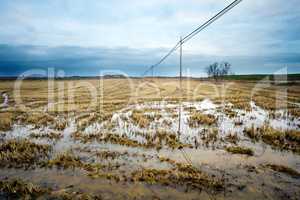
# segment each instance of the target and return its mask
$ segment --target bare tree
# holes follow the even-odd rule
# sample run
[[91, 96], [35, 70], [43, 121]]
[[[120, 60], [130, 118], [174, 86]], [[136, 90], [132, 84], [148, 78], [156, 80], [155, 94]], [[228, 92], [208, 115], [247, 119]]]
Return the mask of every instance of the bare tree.
[[220, 76], [223, 77], [227, 75], [229, 75], [229, 74], [231, 70], [231, 64], [227, 62], [222, 62], [224, 63], [221, 63], [219, 68], [220, 68], [221, 71]]
[[217, 81], [218, 79], [223, 78], [230, 73], [231, 68], [231, 64], [227, 62], [218, 63], [216, 62], [210, 65], [206, 68], [206, 72], [208, 76], [213, 78]]
[[212, 78], [216, 79], [218, 75], [218, 68], [219, 64], [216, 62], [210, 65], [206, 68], [206, 71], [209, 77], [214, 77]]

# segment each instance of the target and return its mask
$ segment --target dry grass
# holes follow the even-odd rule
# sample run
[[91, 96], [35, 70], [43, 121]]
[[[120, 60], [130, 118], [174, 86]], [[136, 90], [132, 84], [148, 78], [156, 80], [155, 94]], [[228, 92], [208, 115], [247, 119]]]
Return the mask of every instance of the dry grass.
[[226, 107], [222, 110], [221, 111], [226, 114], [229, 118], [233, 118], [237, 117], [237, 112], [236, 112], [231, 108]]
[[5, 113], [0, 113], [0, 131], [6, 131], [10, 130], [13, 124], [13, 114], [8, 112], [3, 112]]
[[110, 113], [102, 114], [91, 112], [90, 113], [86, 113], [80, 114], [76, 119], [77, 124], [78, 122], [78, 128], [81, 132], [82, 131], [88, 126], [94, 123], [99, 123], [103, 121], [110, 120], [112, 116], [112, 114]]
[[87, 175], [88, 176], [92, 178], [105, 178], [109, 180], [114, 180], [118, 182], [120, 181], [120, 177], [118, 175], [114, 175], [108, 172], [103, 172], [106, 170], [111, 171], [119, 168], [121, 166], [118, 164], [110, 164], [106, 165], [98, 163], [92, 163], [82, 162], [80, 158], [79, 157], [69, 153], [65, 153], [65, 154], [58, 155], [57, 157], [45, 163], [43, 165], [51, 168], [55, 166], [60, 169], [66, 169], [70, 168], [74, 169], [77, 168], [82, 169], [88, 172]]
[[33, 113], [28, 113], [28, 115], [26, 119], [25, 123], [34, 125], [38, 127], [50, 125], [55, 123], [55, 118], [52, 116], [48, 114], [41, 112], [31, 112]]
[[127, 156], [129, 155], [128, 152], [120, 153], [122, 152], [112, 151], [100, 151], [102, 152], [97, 152], [96, 155], [101, 158], [104, 159], [111, 159], [113, 160], [118, 158], [122, 156]]
[[292, 130], [288, 130], [290, 131], [286, 131], [285, 134], [285, 138], [290, 141], [294, 141], [298, 143], [299, 145], [300, 143], [300, 131]]
[[1, 197], [5, 198], [6, 199], [59, 199], [70, 200], [74, 199], [83, 200], [91, 200], [89, 199], [99, 200], [103, 198], [99, 195], [96, 196], [87, 194], [77, 191], [70, 191], [65, 189], [57, 190], [57, 188], [53, 189], [48, 187], [42, 187], [37, 185], [30, 182], [26, 182], [20, 179], [5, 179], [0, 181], [0, 189]]
[[51, 168], [54, 166], [55, 166], [58, 168], [68, 169], [69, 168], [81, 168], [89, 172], [96, 172], [105, 167], [103, 165], [94, 163], [95, 164], [86, 163], [82, 162], [79, 157], [69, 153], [65, 153], [60, 155], [46, 162], [44, 165]]
[[253, 150], [249, 148], [236, 146], [231, 146], [233, 147], [226, 147], [226, 151], [227, 151], [233, 154], [244, 154], [249, 156], [253, 156], [254, 154]]
[[263, 127], [258, 130], [262, 133], [261, 134], [262, 140], [266, 143], [275, 146], [282, 146], [284, 143], [284, 137], [285, 137], [284, 133], [278, 130], [272, 128], [268, 126], [263, 126]]
[[60, 133], [51, 132], [49, 133], [31, 133], [29, 136], [29, 137], [37, 139], [40, 138], [46, 138], [52, 140], [58, 140], [62, 138], [64, 136]]
[[[182, 143], [175, 134], [158, 128], [154, 134], [137, 133], [146, 140], [142, 142], [123, 136], [103, 132], [85, 135], [80, 132], [90, 125], [105, 120], [110, 120], [113, 113], [130, 105], [134, 105], [138, 102], [142, 103], [165, 100], [169, 103], [176, 103], [180, 100], [194, 102], [205, 98], [209, 98], [216, 103], [224, 102], [233, 104], [232, 108], [243, 109], [249, 111], [252, 89], [256, 86], [256, 82], [234, 82], [227, 90], [226, 94], [222, 96], [223, 83], [216, 83], [216, 92], [210, 82], [193, 79], [189, 82], [183, 79], [183, 93], [178, 93], [178, 79], [153, 79], [151, 83], [157, 84], [160, 94], [156, 93], [155, 88], [149, 83], [140, 88], [138, 84], [146, 82], [138, 79], [132, 80], [132, 88], [126, 79], [105, 79], [103, 93], [91, 101], [99, 102], [89, 108], [91, 96], [86, 88], [77, 84], [87, 82], [99, 89], [99, 80], [94, 79], [78, 80], [63, 80], [55, 81], [55, 87], [53, 91], [56, 101], [58, 96], [65, 100], [53, 106], [53, 110], [43, 112], [47, 104], [48, 90], [46, 81], [24, 81], [20, 97], [28, 108], [24, 109], [21, 105], [15, 105], [14, 100], [10, 98], [10, 104], [9, 111], [0, 113], [0, 130], [10, 130], [12, 125], [20, 121], [24, 124], [32, 124], [38, 127], [45, 126], [62, 131], [67, 127], [67, 120], [71, 116], [75, 118], [78, 127], [78, 132], [73, 134], [72, 138], [84, 143], [91, 142], [107, 143], [122, 145], [121, 149], [134, 146], [133, 150], [151, 152], [155, 149], [168, 148], [168, 152], [172, 152], [172, 149], [180, 149], [194, 146]], [[77, 169], [92, 178], [101, 178], [118, 181], [125, 181], [129, 180], [145, 182], [151, 184], [166, 185], [173, 186], [180, 191], [184, 188], [205, 189], [209, 188], [214, 191], [223, 190], [225, 186], [223, 181], [189, 165], [177, 162], [168, 158], [158, 158], [162, 162], [167, 162], [171, 167], [165, 170], [159, 169], [143, 168], [145, 163], [133, 167], [129, 173], [115, 163], [120, 160], [130, 162], [131, 158], [122, 159], [128, 154], [115, 151], [98, 151], [91, 159], [86, 157], [78, 157], [86, 154], [72, 154], [64, 153], [49, 160], [49, 153], [52, 149], [48, 146], [34, 144], [28, 141], [8, 141], [1, 144], [0, 148], [1, 162], [0, 166], [19, 167], [33, 166]], [[263, 127], [259, 129], [252, 128], [245, 130], [245, 134], [255, 141], [262, 141], [275, 147], [291, 150], [299, 150], [299, 132], [295, 131], [282, 132], [274, 130], [268, 127]], [[208, 126], [201, 136], [204, 144], [215, 144], [219, 145], [218, 140], [223, 142], [222, 138], [218, 138], [217, 119], [213, 116], [195, 112], [195, 108], [184, 108], [192, 114], [189, 123], [191, 127]], [[254, 95], [253, 101], [258, 105], [269, 110], [275, 110], [276, 91], [284, 87], [273, 85], [268, 88], [261, 87]], [[153, 121], [160, 119], [158, 111], [151, 109], [134, 111], [131, 120], [145, 131]], [[38, 191], [35, 186], [27, 185], [23, 183], [8, 183], [0, 182], [1, 191], [7, 192], [16, 191], [21, 194], [28, 193], [33, 200], [37, 196], [31, 196], [31, 191]], [[288, 88], [288, 101], [293, 103], [300, 102], [300, 85], [293, 85]], [[60, 92], [68, 92], [59, 90], [58, 84], [72, 85], [71, 90], [74, 94], [75, 102], [68, 102], [67, 93], [60, 96]], [[248, 148], [235, 146], [226, 148], [228, 152], [249, 155], [254, 155], [253, 150]], [[299, 173], [285, 167], [268, 166], [274, 170], [299, 177]], [[60, 139], [61, 135], [43, 134], [32, 134], [31, 137], [42, 138]], [[14, 82], [8, 81], [4, 83], [0, 81], [0, 88], [12, 92]], [[225, 140], [236, 145], [239, 140], [236, 134], [229, 134]], [[296, 117], [300, 116], [298, 108], [289, 105], [289, 113]], [[236, 117], [237, 113], [230, 108], [223, 111], [231, 118]], [[76, 199], [72, 194], [64, 194], [63, 199]], [[172, 113], [174, 118], [178, 116], [171, 107], [167, 112]], [[94, 163], [94, 159], [100, 160], [104, 163]], [[95, 197], [84, 197], [83, 199], [92, 199]], [[149, 116], [147, 112], [156, 112]], [[129, 163], [130, 167], [136, 163]], [[140, 91], [134, 91], [138, 87]], [[200, 88], [197, 92], [194, 88]], [[104, 103], [100, 105], [100, 99]], [[166, 125], [171, 124], [167, 120]], [[224, 81], [225, 85], [230, 83]], [[237, 120], [237, 125], [241, 125]], [[2, 186], [6, 184], [10, 186]]]
[[171, 186], [186, 186], [187, 188], [200, 190], [207, 189], [213, 190], [215, 191], [219, 191], [223, 190], [224, 186], [222, 181], [215, 178], [209, 176], [203, 172], [197, 169], [192, 166], [181, 163], [175, 163], [175, 167], [169, 170], [147, 169], [142, 170], [133, 172], [131, 177], [132, 181], [140, 181], [145, 182], [149, 184], [159, 184]]
[[65, 168], [63, 169], [71, 168], [82, 167], [85, 165], [81, 162], [80, 158], [73, 155], [67, 154], [61, 154], [63, 155], [59, 155], [55, 158], [48, 161], [46, 165], [49, 167], [57, 166], [59, 168]]
[[135, 124], [139, 125], [142, 128], [147, 128], [150, 124], [153, 119], [152, 119], [148, 116], [147, 116], [141, 111], [134, 110], [132, 114], [131, 118]]
[[251, 110], [251, 107], [249, 101], [250, 103], [250, 99], [243, 100], [245, 99], [241, 97], [242, 98], [236, 97], [236, 99], [230, 103], [234, 104], [233, 105], [233, 108], [236, 109], [244, 110], [249, 111]]
[[111, 173], [105, 173], [97, 172], [95, 173], [89, 173], [88, 176], [94, 179], [99, 178], [104, 178], [109, 180], [113, 180], [117, 182], [118, 182], [122, 179], [121, 178], [119, 175]]
[[281, 150], [290, 150], [295, 152], [300, 153], [300, 145], [299, 147], [300, 141], [300, 132], [295, 130], [291, 130], [285, 131], [278, 130], [266, 125], [263, 126], [259, 128], [254, 128], [253, 126], [244, 130], [245, 135], [246, 135], [253, 140], [251, 141], [258, 141], [262, 140], [263, 142], [272, 146], [272, 147], [277, 148]]
[[246, 128], [244, 131], [245, 135], [246, 135], [254, 141], [258, 141], [260, 138], [260, 134], [257, 128], [256, 128], [252, 125], [250, 128]]
[[10, 198], [7, 199], [36, 199], [41, 196], [47, 193], [49, 193], [49, 190], [32, 184], [33, 183], [27, 183], [21, 180], [16, 179], [14, 180], [4, 180], [0, 181], [0, 189], [1, 193], [3, 193], [7, 195], [9, 195]]
[[261, 139], [266, 143], [272, 145], [278, 145], [284, 142], [284, 136], [285, 138], [284, 132], [280, 131], [266, 125], [259, 128], [254, 128], [254, 126], [253, 126], [250, 128], [246, 128], [244, 131], [245, 134], [250, 138], [255, 141], [259, 141]]
[[134, 110], [132, 113], [131, 118], [135, 124], [139, 125], [142, 128], [147, 128], [150, 124], [152, 122], [161, 118], [161, 114], [159, 114], [158, 110], [152, 109], [143, 109], [141, 110]]
[[291, 176], [296, 178], [300, 178], [300, 173], [293, 169], [282, 165], [268, 164], [264, 166], [266, 166], [266, 167], [270, 168], [275, 171], [279, 172], [284, 173]]
[[102, 134], [101, 133], [97, 134], [87, 134], [85, 135], [78, 132], [73, 133], [71, 137], [76, 140], [78, 140], [84, 143], [95, 141], [100, 142], [116, 144], [132, 147], [147, 148], [147, 149], [152, 148], [159, 150], [164, 146], [174, 149], [179, 149], [185, 147], [192, 147], [192, 145], [188, 144], [184, 144], [179, 141], [176, 135], [163, 131], [158, 131], [157, 133], [152, 135], [146, 134], [145, 135], [141, 134], [140, 136], [144, 137], [147, 141], [144, 143], [139, 142], [135, 140], [130, 139], [126, 136], [125, 135], [121, 136], [114, 134], [110, 133]]
[[72, 138], [76, 140], [78, 140], [84, 143], [92, 142], [94, 141], [108, 143], [116, 144], [133, 147], [137, 147], [150, 148], [154, 147], [154, 144], [149, 144], [151, 143], [145, 144], [137, 142], [139, 141], [132, 140], [128, 138], [125, 136], [121, 136], [114, 134], [109, 133], [105, 134], [90, 134], [86, 135], [79, 133], [81, 132], [77, 132], [72, 134]]
[[159, 130], [153, 135], [145, 135], [145, 137], [147, 141], [148, 144], [153, 144], [153, 147], [157, 148], [155, 149], [160, 149], [164, 146], [166, 146], [173, 149], [180, 149], [186, 147], [192, 148], [192, 145], [188, 144], [185, 144], [179, 141], [178, 136], [173, 133], [168, 132], [163, 130]]
[[189, 125], [192, 127], [197, 127], [201, 125], [206, 125], [210, 126], [216, 123], [217, 121], [216, 117], [213, 115], [208, 114], [204, 114], [197, 112], [196, 112], [192, 114], [189, 119]]
[[10, 140], [0, 145], [0, 166], [3, 167], [7, 166], [10, 167], [14, 167], [18, 168], [23, 167], [33, 167], [35, 163], [36, 164], [40, 164], [41, 161], [48, 157], [51, 147], [48, 145], [42, 145], [33, 143], [27, 140], [19, 140], [21, 141], [14, 140]]
[[[274, 108], [276, 93], [279, 90], [286, 89], [286, 86], [274, 85], [271, 86], [263, 84], [256, 85], [256, 82], [238, 81], [226, 81], [223, 83], [217, 83], [213, 87], [211, 81], [202, 81], [194, 79], [186, 80], [184, 79], [182, 83], [184, 93], [176, 93], [179, 82], [176, 78], [161, 79], [157, 78], [152, 80], [152, 84], [156, 84], [160, 91], [160, 95], [156, 94], [156, 88], [148, 84], [146, 80], [142, 81], [138, 79], [132, 79], [130, 83], [127, 79], [105, 79], [101, 82], [101, 80], [97, 79], [71, 80], [55, 80], [53, 93], [55, 97], [61, 96], [66, 102], [61, 103], [63, 110], [56, 113], [75, 111], [79, 113], [86, 112], [86, 108], [90, 104], [91, 96], [87, 88], [81, 85], [81, 83], [87, 83], [99, 89], [100, 82], [104, 89], [103, 93], [104, 111], [111, 112], [121, 108], [128, 104], [139, 101], [145, 102], [154, 100], [169, 99], [177, 102], [179, 98], [187, 100], [196, 100], [205, 97], [218, 101], [223, 98], [227, 101], [232, 102], [235, 108], [240, 108], [248, 110], [250, 108], [249, 103], [251, 99], [252, 88], [256, 88], [253, 98], [259, 105], [270, 108]], [[48, 95], [48, 83], [44, 80], [35, 81], [29, 80], [25, 80], [22, 85], [20, 97], [25, 104], [36, 102], [41, 102], [41, 106], [46, 104]], [[288, 101], [292, 102], [296, 102], [300, 100], [299, 95], [300, 92], [299, 85], [295, 84], [288, 87]], [[5, 90], [10, 93], [13, 89], [14, 85], [13, 81], [4, 81], [0, 83], [0, 90]], [[75, 97], [75, 102], [67, 102], [67, 87], [62, 91], [57, 88], [62, 84], [66, 86], [70, 86], [70, 91]], [[227, 87], [224, 97], [221, 91]], [[95, 111], [98, 105], [90, 108]], [[98, 102], [101, 95], [97, 95]], [[201, 89], [196, 90], [201, 84]]]
[[298, 117], [299, 119], [300, 115], [300, 109], [298, 108], [292, 108], [288, 110], [289, 114], [290, 114], [295, 117]]
[[55, 128], [60, 131], [63, 131], [67, 126], [67, 121], [63, 118], [61, 119], [57, 119], [55, 122]]
[[214, 129], [209, 129], [206, 131], [204, 131], [202, 136], [201, 137], [202, 141], [206, 144], [207, 147], [210, 143], [215, 143], [218, 139], [218, 129], [216, 128], [212, 128]]
[[239, 142], [239, 138], [237, 134], [238, 133], [232, 133], [228, 134], [225, 138], [226, 141], [231, 142], [229, 143], [237, 144], [238, 140]]

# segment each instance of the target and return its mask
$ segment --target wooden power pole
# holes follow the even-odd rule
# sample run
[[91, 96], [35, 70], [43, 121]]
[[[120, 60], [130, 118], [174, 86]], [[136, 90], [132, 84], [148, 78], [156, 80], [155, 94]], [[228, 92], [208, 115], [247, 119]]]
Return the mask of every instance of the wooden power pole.
[[182, 89], [182, 43], [183, 45], [182, 40], [182, 36], [180, 39], [180, 71], [179, 82], [180, 80], [179, 88], [180, 92], [179, 90], [179, 118], [178, 131], [178, 135], [180, 135], [181, 131], [181, 109], [182, 111], [181, 105]]

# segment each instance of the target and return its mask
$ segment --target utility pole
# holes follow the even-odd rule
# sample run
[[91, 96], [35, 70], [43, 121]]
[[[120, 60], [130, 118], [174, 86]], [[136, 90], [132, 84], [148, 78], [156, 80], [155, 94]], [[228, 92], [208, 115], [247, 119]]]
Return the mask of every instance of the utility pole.
[[182, 40], [182, 36], [180, 39], [180, 75], [179, 79], [180, 83], [179, 88], [179, 117], [178, 132], [178, 136], [180, 135], [181, 131], [181, 109], [182, 111], [181, 105], [182, 89], [182, 43], [183, 45]]
[[153, 65], [151, 69], [152, 77], [152, 81], [154, 81], [154, 69]]

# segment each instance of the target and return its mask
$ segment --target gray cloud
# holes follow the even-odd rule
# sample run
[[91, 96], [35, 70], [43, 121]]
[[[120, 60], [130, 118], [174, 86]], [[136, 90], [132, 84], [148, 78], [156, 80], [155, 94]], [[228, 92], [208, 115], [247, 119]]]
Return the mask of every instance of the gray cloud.
[[[2, 0], [0, 6], [0, 44], [8, 44], [0, 46], [0, 75], [13, 74], [18, 74], [27, 69], [35, 67], [43, 68], [52, 67], [63, 69], [69, 74], [93, 74], [102, 69], [117, 69], [124, 70], [131, 74], [139, 74], [148, 66], [154, 63], [183, 35], [188, 33], [231, 2], [231, 0], [224, 0], [220, 1], [210, 0], [203, 1], [193, 0], [181, 1], [158, 0], [144, 1], [137, 0], [125, 1], [121, 0], [103, 1], [92, 0], [88, 3], [82, 0], [74, 1], [70, 0], [20, 1]], [[298, 71], [300, 50], [299, 27], [300, 15], [299, 0], [284, 1], [280, 0], [249, 1], [245, 0], [239, 5], [203, 32], [184, 45], [184, 63], [194, 74], [202, 74], [204, 66], [214, 61], [227, 60], [231, 62], [237, 73], [258, 73], [274, 71], [283, 65], [288, 66], [291, 72]], [[178, 59], [175, 54], [156, 71], [163, 74], [176, 74]]]
[[[151, 65], [157, 61], [168, 49], [143, 49], [117, 48], [85, 48], [73, 46], [50, 47], [42, 46], [31, 46], [33, 45], [20, 46], [0, 45], [0, 75], [17, 75], [31, 69], [38, 68], [47, 69], [48, 67], [64, 70], [67, 75], [80, 75], [91, 76], [98, 75], [101, 70], [120, 70], [130, 75], [139, 75]], [[191, 54], [184, 54], [183, 60], [185, 69], [189, 69], [190, 73], [196, 76], [203, 75], [205, 67], [215, 61], [227, 61], [233, 64], [233, 70], [237, 73], [272, 73], [281, 68], [287, 66], [291, 72], [299, 72], [300, 54], [282, 54], [274, 56], [219, 56]], [[163, 63], [161, 67], [155, 69], [156, 75], [177, 75], [178, 71], [178, 55], [174, 54]]]

